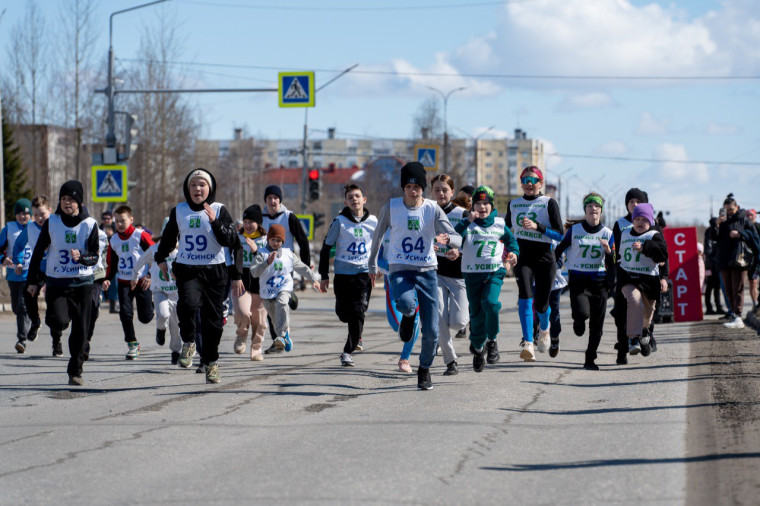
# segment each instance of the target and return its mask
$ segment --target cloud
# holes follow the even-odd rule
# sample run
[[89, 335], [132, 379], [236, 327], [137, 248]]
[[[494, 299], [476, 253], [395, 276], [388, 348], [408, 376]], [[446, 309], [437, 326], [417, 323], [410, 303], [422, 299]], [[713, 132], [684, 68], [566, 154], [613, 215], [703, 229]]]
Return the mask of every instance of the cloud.
[[635, 132], [640, 135], [665, 135], [668, 131], [668, 126], [670, 121], [668, 119], [658, 120], [649, 112], [643, 112], [640, 117], [639, 124]]
[[555, 110], [559, 112], [573, 112], [588, 109], [597, 109], [613, 107], [617, 105], [609, 94], [600, 92], [592, 92], [588, 93], [579, 93], [566, 95], [562, 101], [556, 106]]
[[657, 169], [657, 176], [662, 180], [673, 182], [692, 182], [705, 184], [709, 182], [709, 176], [707, 164], [702, 163], [682, 163], [690, 161], [684, 145], [667, 143], [662, 143], [655, 148], [653, 155], [655, 159], [664, 160], [668, 161], [659, 162]]
[[594, 154], [604, 156], [623, 156], [629, 153], [629, 150], [625, 143], [621, 141], [610, 141], [597, 147], [593, 150]]
[[706, 129], [706, 133], [710, 135], [735, 135], [741, 133], [742, 130], [737, 125], [729, 124], [722, 124], [711, 122]]

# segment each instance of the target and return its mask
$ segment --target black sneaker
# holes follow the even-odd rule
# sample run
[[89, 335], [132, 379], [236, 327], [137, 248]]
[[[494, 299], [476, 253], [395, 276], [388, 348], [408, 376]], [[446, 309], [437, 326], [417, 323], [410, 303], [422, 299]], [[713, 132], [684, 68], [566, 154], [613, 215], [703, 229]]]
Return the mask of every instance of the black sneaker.
[[642, 329], [642, 335], [640, 341], [641, 355], [645, 357], [649, 356], [651, 352], [651, 348], [650, 344], [651, 340], [648, 329]]
[[596, 362], [587, 360], [583, 365], [584, 369], [597, 371], [599, 370], [599, 366], [594, 363]]
[[37, 324], [31, 327], [27, 336], [27, 341], [32, 342], [33, 342], [37, 339], [40, 326], [41, 325]]
[[651, 349], [651, 352], [656, 352], [657, 350], [657, 344], [654, 335], [650, 335], [650, 340], [649, 345]]
[[573, 323], [573, 330], [576, 336], [583, 336], [585, 332], [585, 320], [574, 320]]
[[272, 354], [281, 353], [285, 350], [278, 348], [274, 342], [271, 346], [264, 351], [265, 354]]
[[206, 371], [206, 366], [201, 362], [197, 368], [195, 372], [199, 374], [207, 372]]
[[465, 338], [467, 335], [467, 326], [465, 326], [456, 333], [455, 338], [458, 339]]
[[156, 343], [161, 346], [165, 345], [165, 341], [166, 329], [157, 329], [156, 332]]
[[548, 351], [551, 358], [556, 358], [560, 350], [559, 342], [559, 338], [556, 338], [551, 340], [551, 344]]
[[497, 342], [494, 340], [487, 340], [486, 343], [485, 348], [487, 356], [487, 360], [488, 364], [493, 364], [497, 363], [500, 359], [500, 354], [499, 354]]
[[361, 338], [359, 338], [355, 349], [354, 352], [360, 352], [364, 350], [363, 343], [363, 342]]
[[403, 315], [399, 327], [398, 334], [401, 341], [405, 343], [411, 341], [414, 335], [415, 325], [416, 320], [415, 315], [409, 316]]
[[458, 374], [458, 365], [456, 361], [455, 360], [446, 365], [446, 371], [442, 374], [445, 376], [449, 376]]
[[82, 386], [84, 385], [84, 381], [81, 375], [77, 376], [70, 375], [68, 384], [72, 386]]
[[63, 356], [63, 353], [61, 341], [55, 341], [53, 344], [53, 349], [52, 353], [53, 357], [59, 357]]
[[627, 355], [623, 353], [618, 352], [616, 363], [619, 365], [627, 365], [628, 363]]
[[25, 342], [19, 341], [15, 344], [15, 348], [18, 354], [24, 354], [26, 350]]
[[473, 370], [478, 373], [484, 371], [486, 352], [485, 346], [484, 349], [479, 352], [475, 351], [473, 358]]
[[418, 390], [432, 390], [433, 386], [430, 374], [429, 369], [420, 367], [418, 367]]
[[629, 340], [629, 354], [632, 355], [636, 355], [640, 353], [641, 351], [640, 338], [638, 337], [634, 337]]
[[179, 360], [180, 354], [179, 352], [172, 352], [171, 355], [171, 364], [173, 365], [177, 365]]
[[288, 304], [291, 310], [294, 311], [298, 308], [299, 301], [297, 296], [296, 296], [295, 292], [293, 292], [289, 301]]

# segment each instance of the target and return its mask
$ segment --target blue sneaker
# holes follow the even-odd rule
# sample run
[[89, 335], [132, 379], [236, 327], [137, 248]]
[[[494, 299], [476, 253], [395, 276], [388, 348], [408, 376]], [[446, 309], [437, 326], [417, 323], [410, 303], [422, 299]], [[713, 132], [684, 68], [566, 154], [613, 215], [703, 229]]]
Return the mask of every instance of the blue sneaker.
[[289, 332], [286, 332], [284, 339], [284, 343], [285, 343], [284, 349], [286, 352], [290, 352], [293, 348], [293, 343], [289, 335]]

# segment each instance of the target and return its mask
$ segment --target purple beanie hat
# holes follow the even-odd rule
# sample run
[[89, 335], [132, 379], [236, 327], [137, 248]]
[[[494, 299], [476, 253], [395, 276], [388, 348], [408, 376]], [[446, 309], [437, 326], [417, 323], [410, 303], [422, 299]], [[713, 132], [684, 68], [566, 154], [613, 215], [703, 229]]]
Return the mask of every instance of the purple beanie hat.
[[650, 225], [654, 225], [654, 209], [652, 205], [648, 203], [642, 203], [635, 206], [632, 215], [632, 219], [639, 217], [644, 217], [649, 221]]

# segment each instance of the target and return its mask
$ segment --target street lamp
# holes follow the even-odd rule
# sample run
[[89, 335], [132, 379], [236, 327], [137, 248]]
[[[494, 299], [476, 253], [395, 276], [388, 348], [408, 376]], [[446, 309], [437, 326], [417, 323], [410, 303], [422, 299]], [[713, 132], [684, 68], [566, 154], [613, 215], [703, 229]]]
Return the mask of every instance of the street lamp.
[[443, 158], [444, 173], [448, 173], [448, 144], [447, 121], [447, 103], [450, 96], [455, 92], [464, 90], [468, 87], [461, 87], [453, 89], [446, 93], [445, 93], [438, 89], [430, 86], [425, 86], [429, 89], [435, 92], [442, 96], [444, 107], [444, 135]]
[[167, 1], [168, 0], [157, 0], [152, 2], [117, 11], [110, 14], [109, 21], [109, 49], [108, 56], [107, 85], [105, 89], [97, 90], [106, 94], [108, 102], [107, 113], [107, 121], [106, 148], [112, 148], [113, 159], [110, 163], [115, 163], [115, 149], [116, 143], [114, 102], [115, 92], [113, 78], [113, 64], [114, 60], [112, 39], [113, 27], [113, 20], [114, 16], [146, 7]]

